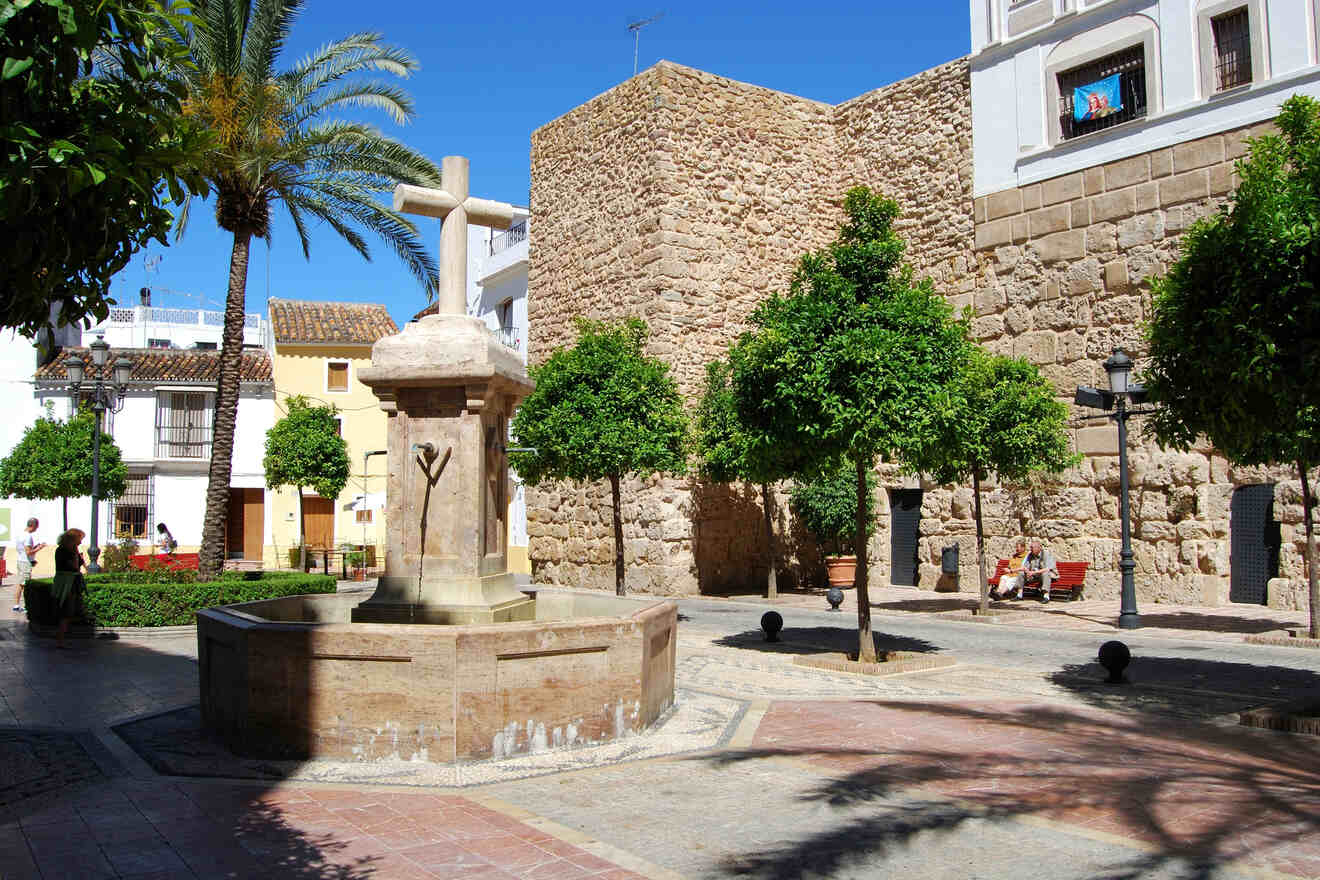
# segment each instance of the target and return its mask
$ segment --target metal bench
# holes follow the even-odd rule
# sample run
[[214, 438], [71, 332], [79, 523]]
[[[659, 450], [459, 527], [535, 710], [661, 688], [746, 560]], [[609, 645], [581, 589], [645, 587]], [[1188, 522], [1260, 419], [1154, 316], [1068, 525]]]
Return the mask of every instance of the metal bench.
[[[1051, 599], [1062, 598], [1073, 600], [1082, 598], [1084, 591], [1084, 584], [1086, 572], [1089, 566], [1089, 562], [1068, 562], [1060, 561], [1055, 564], [1060, 576], [1051, 583], [1050, 594]], [[1008, 571], [1009, 559], [999, 559], [993, 576], [988, 578], [989, 586], [997, 588], [1001, 578]], [[1027, 585], [1023, 590], [1024, 596], [1030, 595], [1039, 596], [1041, 591], [1039, 587]]]

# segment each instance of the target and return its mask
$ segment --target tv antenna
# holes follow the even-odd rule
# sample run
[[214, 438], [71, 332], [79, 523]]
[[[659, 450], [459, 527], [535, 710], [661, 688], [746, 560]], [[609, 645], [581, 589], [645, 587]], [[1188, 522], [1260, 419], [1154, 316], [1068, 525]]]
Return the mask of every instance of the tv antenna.
[[640, 31], [643, 27], [656, 22], [662, 18], [665, 13], [661, 12], [647, 19], [632, 22], [627, 25], [627, 30], [633, 34], [634, 38], [634, 64], [633, 75], [637, 75], [638, 65], [638, 46]]

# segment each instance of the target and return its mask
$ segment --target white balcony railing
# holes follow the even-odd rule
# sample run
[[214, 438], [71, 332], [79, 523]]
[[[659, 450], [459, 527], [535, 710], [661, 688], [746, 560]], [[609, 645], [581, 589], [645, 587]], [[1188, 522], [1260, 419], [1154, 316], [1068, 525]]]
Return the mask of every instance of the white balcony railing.
[[[129, 326], [140, 324], [218, 327], [223, 326], [224, 312], [215, 310], [139, 306], [135, 307], [117, 307], [109, 309], [109, 314], [103, 325], [118, 326]], [[244, 315], [244, 327], [248, 329], [260, 329], [262, 320], [260, 313], [249, 313]]]

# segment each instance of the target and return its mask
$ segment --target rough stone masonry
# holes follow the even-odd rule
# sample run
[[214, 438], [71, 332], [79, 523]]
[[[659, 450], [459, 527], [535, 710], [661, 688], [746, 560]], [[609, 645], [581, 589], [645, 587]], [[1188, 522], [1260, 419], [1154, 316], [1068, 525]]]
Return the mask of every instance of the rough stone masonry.
[[[1212, 210], [1232, 186], [1232, 164], [1250, 131], [1227, 133], [973, 200], [969, 71], [964, 58], [833, 106], [662, 62], [535, 131], [532, 138], [531, 204], [537, 231], [531, 243], [528, 298], [532, 363], [574, 340], [574, 318], [642, 317], [652, 330], [647, 352], [668, 361], [683, 393], [695, 403], [708, 361], [723, 357], [758, 301], [787, 285], [800, 255], [833, 239], [847, 188], [863, 183], [899, 201], [909, 261], [957, 306], [972, 308], [975, 336], [994, 351], [1022, 355], [1040, 366], [1067, 400], [1075, 385], [1103, 382], [1102, 362], [1116, 343], [1140, 356], [1139, 326], [1149, 302], [1148, 281], [1175, 259], [1178, 235], [1196, 218]], [[1235, 485], [1276, 482], [1276, 517], [1284, 524], [1279, 573], [1301, 578], [1299, 485], [1285, 471], [1237, 470], [1207, 448], [1180, 454], [1159, 450], [1136, 435], [1132, 452], [1133, 508], [1139, 599], [1212, 604], [1228, 600], [1228, 503]], [[628, 588], [670, 594], [758, 587], [765, 581], [760, 503], [755, 487], [706, 485], [693, 477], [634, 480], [623, 492]], [[1087, 459], [1058, 481], [1027, 486], [988, 486], [983, 499], [990, 554], [1003, 554], [1016, 534], [1040, 534], [1062, 559], [1089, 560], [1088, 596], [1118, 595], [1117, 431], [1103, 426], [1076, 430], [1076, 447]], [[539, 582], [607, 588], [612, 584], [609, 496], [603, 487], [563, 483], [528, 490], [530, 555]], [[977, 590], [970, 489], [916, 481], [881, 465], [877, 533], [869, 548], [874, 582], [887, 583], [890, 575], [889, 488], [923, 488], [918, 558], [920, 586]], [[795, 524], [780, 492], [775, 512], [783, 543], [779, 567], [786, 581], [814, 582], [822, 575], [816, 550]], [[940, 549], [955, 542], [961, 546], [959, 576], [939, 575]], [[1296, 606], [1297, 596], [1280, 586], [1270, 603]]]

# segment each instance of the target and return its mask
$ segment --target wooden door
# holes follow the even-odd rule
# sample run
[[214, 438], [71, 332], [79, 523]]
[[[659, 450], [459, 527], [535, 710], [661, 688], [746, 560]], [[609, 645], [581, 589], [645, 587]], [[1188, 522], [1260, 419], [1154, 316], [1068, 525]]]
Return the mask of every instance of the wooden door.
[[303, 521], [306, 546], [310, 549], [331, 549], [334, 545], [334, 502], [317, 496], [303, 496]]
[[264, 490], [260, 488], [231, 488], [227, 528], [226, 558], [260, 561], [263, 557], [264, 533]]

